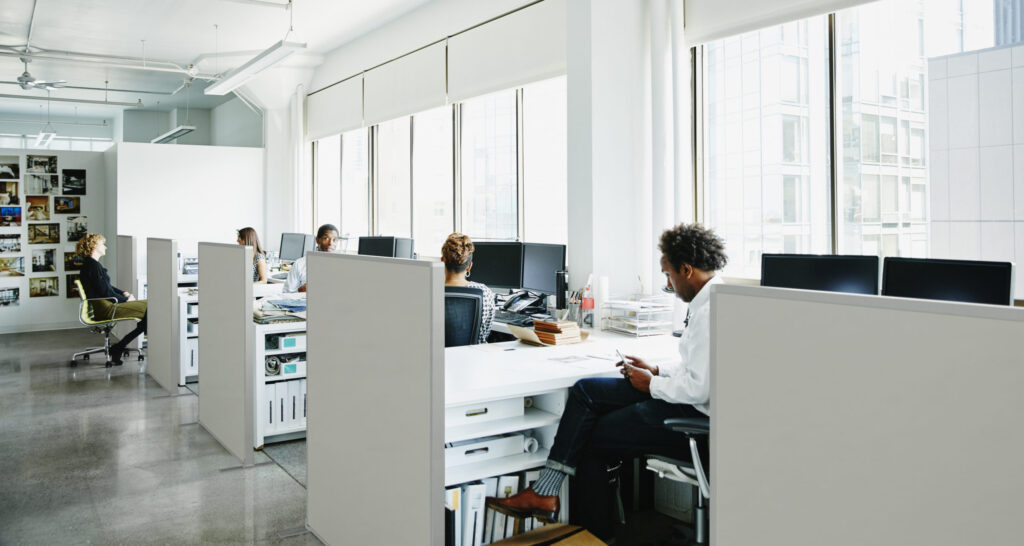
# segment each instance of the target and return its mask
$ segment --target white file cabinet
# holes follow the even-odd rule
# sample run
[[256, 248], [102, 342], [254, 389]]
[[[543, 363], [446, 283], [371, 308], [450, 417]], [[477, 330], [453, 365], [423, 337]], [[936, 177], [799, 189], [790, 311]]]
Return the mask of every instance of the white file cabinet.
[[195, 289], [185, 288], [178, 288], [178, 297], [179, 320], [178, 331], [179, 354], [181, 360], [179, 368], [180, 372], [179, 385], [183, 386], [190, 380], [194, 381], [198, 378], [199, 346], [199, 305], [197, 293], [189, 293]]
[[253, 361], [255, 420], [254, 448], [259, 449], [268, 443], [301, 437], [306, 431], [306, 364], [305, 322], [291, 322], [280, 324], [255, 326]]

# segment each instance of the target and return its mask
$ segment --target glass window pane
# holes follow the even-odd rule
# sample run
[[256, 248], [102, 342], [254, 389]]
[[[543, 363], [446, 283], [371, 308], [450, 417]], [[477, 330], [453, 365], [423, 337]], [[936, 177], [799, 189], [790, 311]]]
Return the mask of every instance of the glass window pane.
[[413, 234], [416, 252], [422, 256], [439, 257], [442, 244], [454, 228], [453, 132], [452, 107], [447, 106], [413, 115], [413, 176]]
[[314, 224], [317, 226], [328, 223], [339, 226], [341, 218], [341, 134], [317, 140], [316, 159], [316, 180], [314, 200], [315, 204], [314, 213]]
[[342, 134], [341, 181], [341, 205], [342, 211], [340, 228], [344, 238], [339, 246], [343, 250], [353, 250], [355, 246], [355, 238], [369, 234], [369, 197], [368, 186], [369, 168], [368, 129], [362, 128]]
[[518, 230], [517, 160], [516, 125], [516, 97], [513, 89], [465, 101], [462, 105], [461, 164], [462, 220], [462, 232], [475, 239], [516, 239]]
[[380, 235], [411, 237], [410, 122], [410, 118], [406, 117], [382, 123], [377, 126], [377, 191], [378, 231]]
[[533, 242], [567, 244], [567, 89], [565, 76], [525, 86], [523, 90], [524, 200], [524, 227], [523, 240]]

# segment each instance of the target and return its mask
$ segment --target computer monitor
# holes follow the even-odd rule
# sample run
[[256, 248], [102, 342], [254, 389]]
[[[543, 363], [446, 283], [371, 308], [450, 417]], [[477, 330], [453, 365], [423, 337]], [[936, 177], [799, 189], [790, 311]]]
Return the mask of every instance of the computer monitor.
[[389, 236], [376, 236], [372, 237], [359, 237], [358, 254], [365, 255], [387, 257], [394, 257], [395, 253], [395, 237]]
[[475, 242], [471, 268], [470, 280], [484, 284], [492, 288], [512, 288], [517, 289], [522, 287], [523, 255], [523, 244], [516, 242]]
[[1005, 262], [904, 258], [887, 257], [884, 261], [882, 295], [902, 297], [1003, 305], [1012, 305], [1013, 279], [1013, 263]]
[[839, 255], [767, 254], [762, 254], [762, 286], [877, 295], [879, 286], [879, 260], [877, 256]]
[[279, 256], [281, 260], [293, 261], [304, 256], [305, 252], [313, 249], [315, 238], [308, 234], [296, 233], [282, 233], [281, 239]]
[[566, 246], [559, 244], [523, 243], [523, 263], [522, 288], [536, 292], [550, 295], [556, 293], [556, 271], [565, 269]]
[[414, 259], [414, 242], [413, 238], [397, 237], [395, 239], [395, 248], [394, 257], [399, 258], [410, 259]]

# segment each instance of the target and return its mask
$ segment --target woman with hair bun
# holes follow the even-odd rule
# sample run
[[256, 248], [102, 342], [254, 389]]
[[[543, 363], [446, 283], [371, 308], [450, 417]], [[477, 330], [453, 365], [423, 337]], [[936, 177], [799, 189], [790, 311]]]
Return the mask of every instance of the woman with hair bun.
[[469, 281], [471, 274], [474, 245], [469, 237], [460, 233], [452, 233], [446, 240], [441, 249], [441, 261], [445, 264], [446, 272], [445, 286], [466, 287], [476, 288], [483, 292], [483, 301], [481, 326], [478, 335], [477, 344], [485, 343], [490, 332], [494, 315], [496, 310], [494, 293], [484, 284]]

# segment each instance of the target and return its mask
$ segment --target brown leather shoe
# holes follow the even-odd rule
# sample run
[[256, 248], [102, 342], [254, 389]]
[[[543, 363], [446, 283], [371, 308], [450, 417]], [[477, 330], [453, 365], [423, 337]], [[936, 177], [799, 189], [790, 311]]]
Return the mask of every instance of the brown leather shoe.
[[504, 515], [515, 517], [534, 517], [547, 523], [556, 523], [560, 507], [558, 495], [546, 496], [539, 496], [531, 487], [525, 490], [508, 498], [487, 497], [486, 506]]

